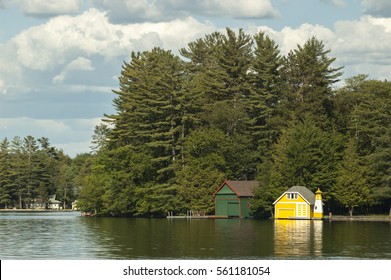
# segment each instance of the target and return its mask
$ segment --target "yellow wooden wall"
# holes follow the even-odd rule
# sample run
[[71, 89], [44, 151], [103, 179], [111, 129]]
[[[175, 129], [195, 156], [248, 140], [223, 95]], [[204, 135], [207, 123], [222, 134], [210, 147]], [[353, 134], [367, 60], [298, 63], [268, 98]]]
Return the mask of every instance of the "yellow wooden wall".
[[300, 218], [304, 219], [308, 218], [309, 219], [313, 216], [312, 209], [308, 203], [298, 194], [297, 199], [288, 199], [285, 193], [277, 202], [275, 205], [275, 219], [291, 219]]

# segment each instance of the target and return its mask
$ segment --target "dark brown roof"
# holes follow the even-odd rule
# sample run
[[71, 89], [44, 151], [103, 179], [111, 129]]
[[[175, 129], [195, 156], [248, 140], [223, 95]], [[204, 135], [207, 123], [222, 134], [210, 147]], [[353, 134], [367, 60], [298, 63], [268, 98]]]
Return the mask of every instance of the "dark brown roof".
[[214, 197], [218, 191], [219, 192], [222, 187], [226, 184], [238, 197], [253, 197], [253, 192], [255, 187], [259, 185], [259, 181], [232, 181], [228, 180], [223, 182], [213, 195]]

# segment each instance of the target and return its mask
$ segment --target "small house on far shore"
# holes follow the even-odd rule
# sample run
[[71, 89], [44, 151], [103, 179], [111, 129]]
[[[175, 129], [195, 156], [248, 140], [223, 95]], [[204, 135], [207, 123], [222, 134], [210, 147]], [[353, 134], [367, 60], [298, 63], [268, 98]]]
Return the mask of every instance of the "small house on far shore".
[[48, 204], [48, 209], [55, 210], [60, 210], [61, 208], [61, 204], [62, 202], [58, 200], [56, 200], [56, 195], [52, 195], [49, 197]]
[[78, 206], [77, 205], [78, 201], [76, 200], [72, 202], [72, 209], [73, 211], [77, 211], [78, 210]]
[[253, 196], [254, 188], [259, 185], [259, 181], [227, 181], [229, 180], [223, 182], [213, 195], [215, 202], [215, 215], [221, 217], [233, 217], [246, 218], [251, 217], [250, 201]]
[[319, 219], [323, 218], [322, 199], [321, 194], [322, 192], [318, 189], [315, 195], [312, 191], [307, 188], [303, 186], [293, 186], [285, 192], [273, 203], [275, 212], [275, 219]]

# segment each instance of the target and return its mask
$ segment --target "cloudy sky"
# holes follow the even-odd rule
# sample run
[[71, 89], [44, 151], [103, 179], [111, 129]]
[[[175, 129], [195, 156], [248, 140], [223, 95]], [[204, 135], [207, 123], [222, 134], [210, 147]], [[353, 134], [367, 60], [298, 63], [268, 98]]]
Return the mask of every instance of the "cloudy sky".
[[157, 45], [175, 52], [189, 42], [217, 30], [243, 28], [249, 35], [264, 29], [277, 43], [284, 54], [314, 35], [323, 41], [337, 61], [335, 66], [344, 66], [344, 78], [363, 73], [375, 79], [391, 79], [391, 1], [385, 0], [187, 0], [0, 0], [0, 139], [31, 135], [37, 138], [47, 137], [53, 146], [63, 149], [66, 154], [73, 156], [79, 153], [88, 152], [94, 127], [99, 123], [104, 113], [113, 113], [112, 100], [114, 96], [110, 90], [118, 88], [118, 79], [123, 61], [128, 61], [130, 52], [148, 50]]

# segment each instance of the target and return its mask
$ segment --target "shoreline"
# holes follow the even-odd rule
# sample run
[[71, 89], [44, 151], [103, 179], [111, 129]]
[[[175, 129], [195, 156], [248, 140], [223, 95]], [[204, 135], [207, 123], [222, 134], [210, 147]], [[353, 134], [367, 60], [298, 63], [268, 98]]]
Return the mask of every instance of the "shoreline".
[[[385, 222], [391, 222], [391, 215], [362, 215], [352, 216], [338, 215], [326, 216], [326, 215], [320, 220], [327, 221], [362, 221]], [[94, 215], [84, 215], [80, 210], [64, 209], [57, 210], [49, 209], [0, 209], [0, 214], [1, 212], [8, 213], [55, 213], [68, 212], [80, 212], [82, 216], [96, 216]], [[215, 216], [190, 216], [192, 217], [186, 216], [168, 216], [165, 218], [170, 219], [216, 219], [227, 218], [229, 217]]]
[[365, 216], [367, 215], [351, 216], [333, 215], [330, 217], [324, 217], [324, 220], [329, 221], [374, 221], [378, 222], [381, 221], [386, 221], [391, 222], [391, 216], [387, 215], [371, 215]]
[[0, 212], [78, 212], [78, 211], [70, 209], [53, 210], [49, 209], [0, 209]]

